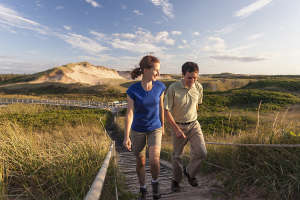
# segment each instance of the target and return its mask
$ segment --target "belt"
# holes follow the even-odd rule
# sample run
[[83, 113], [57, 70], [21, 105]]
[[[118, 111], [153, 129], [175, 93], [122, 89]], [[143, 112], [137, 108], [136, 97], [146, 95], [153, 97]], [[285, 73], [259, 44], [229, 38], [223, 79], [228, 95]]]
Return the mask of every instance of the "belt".
[[186, 122], [176, 122], [177, 124], [182, 125], [187, 125], [192, 123], [196, 121], [195, 119], [194, 121]]

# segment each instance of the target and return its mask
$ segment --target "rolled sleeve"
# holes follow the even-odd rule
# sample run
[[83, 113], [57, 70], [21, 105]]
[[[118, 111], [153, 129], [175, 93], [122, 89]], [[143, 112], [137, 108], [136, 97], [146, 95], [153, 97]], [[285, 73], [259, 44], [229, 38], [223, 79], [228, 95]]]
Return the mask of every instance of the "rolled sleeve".
[[169, 111], [171, 110], [173, 106], [173, 100], [174, 102], [173, 97], [174, 96], [173, 93], [174, 92], [173, 87], [170, 86], [167, 90], [166, 93], [164, 101], [164, 109]]
[[198, 104], [202, 104], [203, 98], [203, 88], [201, 84], [199, 82], [198, 85], [198, 91], [199, 93]]
[[163, 84], [162, 85], [161, 92], [160, 93], [160, 97], [165, 90], [166, 90], [166, 86]]

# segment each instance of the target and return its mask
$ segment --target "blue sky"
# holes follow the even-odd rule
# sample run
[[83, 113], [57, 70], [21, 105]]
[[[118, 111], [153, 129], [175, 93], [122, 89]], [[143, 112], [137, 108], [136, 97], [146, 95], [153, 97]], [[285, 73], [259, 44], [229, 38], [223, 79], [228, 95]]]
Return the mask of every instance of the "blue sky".
[[0, 0], [0, 73], [33, 73], [72, 62], [87, 61], [95, 65], [100, 65], [120, 70], [131, 70], [146, 53], [153, 52], [161, 61], [161, 73], [180, 73], [180, 67], [186, 61], [192, 61], [197, 62], [200, 68], [200, 73], [220, 73], [225, 72], [249, 74], [300, 74], [300, 0], [294, 0], [134, 0]]

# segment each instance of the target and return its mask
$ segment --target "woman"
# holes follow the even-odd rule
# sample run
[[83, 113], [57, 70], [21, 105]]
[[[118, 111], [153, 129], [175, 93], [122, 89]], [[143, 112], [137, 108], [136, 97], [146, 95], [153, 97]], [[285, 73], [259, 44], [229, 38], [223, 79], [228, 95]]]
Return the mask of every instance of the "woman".
[[[128, 103], [126, 121], [125, 132], [123, 144], [129, 151], [133, 151], [136, 157], [136, 170], [140, 185], [140, 190], [139, 199], [142, 200], [146, 199], [146, 194], [147, 192], [145, 182], [145, 147], [147, 142], [149, 149], [149, 157], [152, 179], [151, 183], [152, 187], [153, 199], [159, 199], [160, 197], [158, 177], [160, 169], [160, 158], [161, 140], [164, 129], [164, 121], [163, 102], [165, 86], [162, 82], [158, 81], [157, 78], [159, 76], [160, 62], [156, 57], [148, 55], [148, 56], [143, 57], [139, 64], [140, 67], [134, 69], [131, 73], [131, 77], [134, 79], [141, 75], [142, 75], [142, 80], [130, 86], [127, 91], [127, 99]], [[132, 149], [130, 148], [132, 143]]]

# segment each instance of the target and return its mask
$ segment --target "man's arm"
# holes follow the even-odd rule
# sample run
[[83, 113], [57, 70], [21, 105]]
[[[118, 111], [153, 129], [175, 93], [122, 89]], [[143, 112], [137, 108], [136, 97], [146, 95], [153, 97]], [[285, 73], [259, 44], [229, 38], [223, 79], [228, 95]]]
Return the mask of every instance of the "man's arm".
[[176, 137], [181, 137], [186, 138], [186, 137], [184, 133], [181, 129], [176, 123], [170, 111], [165, 109], [165, 113], [167, 120], [173, 129], [174, 133], [175, 131]]

